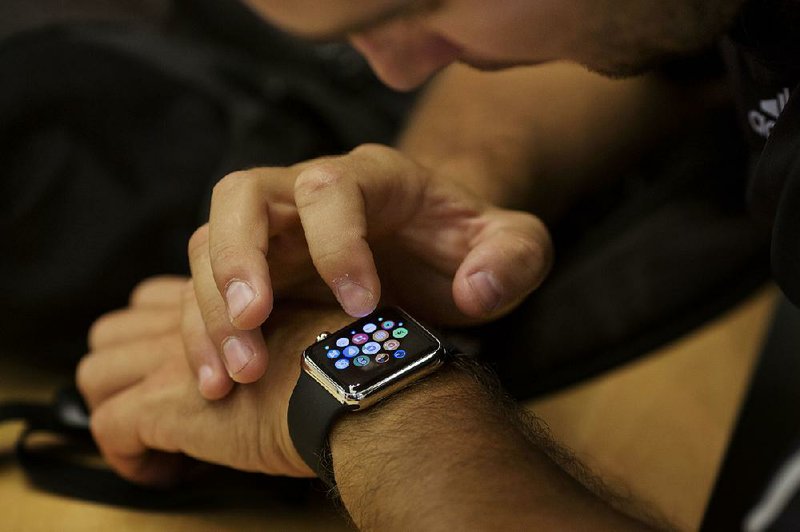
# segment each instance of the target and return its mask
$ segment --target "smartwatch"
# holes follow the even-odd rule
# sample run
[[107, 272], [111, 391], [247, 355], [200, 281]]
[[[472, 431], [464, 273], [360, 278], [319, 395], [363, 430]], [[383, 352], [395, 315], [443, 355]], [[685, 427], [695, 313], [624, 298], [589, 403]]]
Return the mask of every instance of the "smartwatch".
[[333, 485], [328, 435], [333, 422], [342, 414], [367, 408], [436, 370], [444, 363], [448, 354], [443, 342], [432, 332], [398, 307], [384, 307], [333, 333], [322, 333], [317, 337], [317, 341], [303, 352], [301, 374], [290, 399], [288, 411], [289, 432], [297, 451], [309, 467], [327, 484]]

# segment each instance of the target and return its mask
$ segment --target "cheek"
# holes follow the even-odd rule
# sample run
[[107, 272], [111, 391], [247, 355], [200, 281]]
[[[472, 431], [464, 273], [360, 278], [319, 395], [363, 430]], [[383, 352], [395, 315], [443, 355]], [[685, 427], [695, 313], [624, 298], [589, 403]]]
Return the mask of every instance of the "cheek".
[[542, 61], [569, 57], [571, 44], [574, 40], [576, 16], [575, 4], [570, 0], [542, 0], [538, 1], [504, 0], [489, 2], [482, 0], [465, 0], [454, 4], [450, 11], [434, 14], [428, 22], [440, 35], [463, 48], [466, 54], [487, 61], [502, 61], [538, 63]]

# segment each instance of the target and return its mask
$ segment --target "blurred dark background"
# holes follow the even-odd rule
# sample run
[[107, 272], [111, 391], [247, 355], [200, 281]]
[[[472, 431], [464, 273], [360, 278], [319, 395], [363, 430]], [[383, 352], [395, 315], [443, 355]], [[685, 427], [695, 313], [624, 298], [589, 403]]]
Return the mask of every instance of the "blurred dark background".
[[205, 221], [210, 187], [229, 171], [260, 165], [283, 165], [326, 154], [342, 153], [363, 142], [391, 142], [413, 96], [395, 94], [379, 84], [360, 57], [344, 44], [313, 45], [299, 42], [269, 27], [234, 0], [167, 1], [151, 0], [10, 1], [0, 3], [0, 302], [0, 329], [6, 354], [13, 351], [33, 360], [62, 361], [67, 368], [85, 352], [84, 337], [91, 322], [102, 313], [124, 305], [134, 284], [152, 274], [187, 273], [186, 244], [192, 231]]
[[[15, 353], [32, 363], [61, 363], [68, 370], [85, 351], [85, 331], [100, 314], [125, 305], [132, 287], [149, 275], [187, 272], [186, 243], [194, 229], [205, 222], [211, 186], [230, 171], [256, 166], [285, 165], [322, 155], [342, 153], [363, 142], [392, 143], [416, 95], [395, 93], [382, 86], [355, 52], [344, 43], [314, 44], [298, 41], [269, 26], [235, 0], [111, 0], [101, 1], [7, 0], [0, 5], [0, 323], [4, 356]], [[752, 225], [744, 202], [748, 168], [747, 153], [731, 106], [699, 119], [640, 160], [631, 161], [631, 171], [577, 204], [563, 219], [550, 220], [559, 259], [549, 280], [512, 315], [477, 332], [480, 340], [491, 347], [491, 361], [512, 393], [523, 399], [553, 390], [631, 360], [691, 330], [740, 301], [768, 278], [768, 233]], [[661, 73], [679, 83], [724, 75], [714, 50], [667, 65]]]

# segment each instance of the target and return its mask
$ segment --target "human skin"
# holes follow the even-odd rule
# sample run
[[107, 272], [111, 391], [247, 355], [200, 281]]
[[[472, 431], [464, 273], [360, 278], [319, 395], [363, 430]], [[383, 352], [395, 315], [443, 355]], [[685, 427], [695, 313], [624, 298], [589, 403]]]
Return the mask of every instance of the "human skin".
[[[400, 395], [364, 415], [351, 417], [335, 426], [331, 441], [335, 469], [343, 499], [356, 523], [365, 529], [452, 528], [455, 522], [472, 529], [600, 529], [617, 530], [645, 528], [593, 495], [560, 468], [498, 411], [484, 387], [449, 371], [430, 380], [430, 384]], [[299, 33], [315, 36], [347, 32], [381, 77], [394, 88], [411, 88], [452, 62], [462, 60], [486, 69], [565, 58], [611, 74], [628, 74], [667, 54], [690, 50], [707, 42], [722, 30], [735, 9], [734, 2], [709, 2], [708, 20], [674, 18], [683, 10], [700, 5], [686, 1], [671, 6], [664, 2], [599, 2], [593, 14], [589, 2], [560, 4], [575, 12], [545, 11], [559, 7], [553, 2], [503, 2], [488, 4], [465, 0], [432, 4], [379, 1], [367, 4], [337, 0], [322, 4], [303, 0], [291, 3], [252, 0], [257, 9]], [[93, 328], [93, 352], [78, 372], [80, 385], [95, 410], [92, 427], [104, 453], [119, 472], [137, 481], [164, 482], [177, 472], [169, 459], [150, 450], [179, 452], [244, 469], [299, 475], [307, 474], [273, 416], [254, 420], [246, 416], [284, 409], [287, 385], [299, 371], [278, 354], [266, 380], [236, 390], [221, 403], [205, 403], [194, 392], [194, 377], [203, 374], [204, 363], [213, 364], [218, 346], [206, 336], [200, 308], [156, 320], [152, 308], [142, 317], [136, 308], [122, 313], [124, 327], [112, 316]], [[583, 177], [583, 164], [598, 146], [615, 147], [619, 140], [652, 133], [714, 100], [705, 90], [676, 90], [651, 79], [620, 82], [612, 87], [597, 78], [581, 77], [571, 68], [553, 85], [545, 85], [546, 100], [536, 99], [544, 77], [531, 72], [513, 83], [531, 98], [513, 98], [513, 105], [500, 105], [509, 128], [493, 128], [488, 140], [477, 134], [485, 124], [476, 118], [497, 107], [496, 96], [510, 90], [505, 82], [486, 89], [449, 114], [471, 122], [469, 127], [442, 129], [441, 113], [419, 112], [400, 145], [409, 160], [498, 201], [516, 196], [530, 174], [575, 165], [569, 173]], [[538, 33], [522, 25], [527, 19], [505, 12], [509, 30], [480, 34], [490, 28], [483, 20], [504, 13], [503, 6], [535, 7], [545, 24]], [[376, 441], [400, 419], [412, 417], [420, 422], [409, 426], [403, 437], [377, 448], [366, 461], [358, 434], [371, 433]], [[565, 131], [583, 128], [602, 133], [555, 143], [541, 142], [547, 132], [530, 126], [531, 118]], [[202, 348], [183, 355], [177, 336], [159, 328], [166, 338], [145, 340], [149, 326], [182, 321], [184, 343]], [[479, 85], [490, 79], [462, 69], [435, 97], [444, 98], [462, 93], [464, 78]], [[247, 440], [247, 430], [263, 426], [268, 439], [255, 438], [253, 445], [232, 445], [224, 439], [233, 433]], [[217, 255], [201, 238], [199, 257], [210, 265], [218, 259], [238, 260], [238, 253]], [[601, 102], [604, 108], [589, 104], [559, 122], [559, 113], [571, 109], [573, 90], [580, 89], [584, 103]], [[552, 28], [570, 29], [535, 47], [520, 36], [522, 30], [540, 40]], [[408, 449], [431, 439], [444, 442], [423, 454], [408, 453]], [[606, 18], [609, 6], [626, 15], [643, 14], [650, 18]], [[364, 487], [384, 486], [403, 496], [374, 499], [382, 492]], [[194, 283], [222, 291], [211, 275], [196, 278]], [[475, 45], [465, 46], [457, 37], [471, 27]], [[449, 150], [425, 149], [446, 134]], [[604, 34], [608, 48], [585, 48]], [[230, 390], [230, 381], [214, 374], [219, 389]], [[129, 356], [145, 352], [161, 354], [169, 362], [160, 364], [158, 357]], [[280, 316], [266, 325], [280, 335]], [[293, 18], [304, 9], [313, 9], [317, 16]], [[630, 108], [647, 111], [647, 122], [637, 113], [624, 114]], [[580, 20], [592, 20], [582, 30], [569, 26]], [[315, 320], [298, 316], [298, 323], [311, 326]], [[428, 471], [427, 482], [419, 482], [418, 470]], [[637, 21], [647, 30], [628, 32]], [[323, 321], [345, 320], [334, 312]], [[191, 307], [195, 296], [189, 291], [184, 301]], [[457, 465], [442, 459], [450, 456], [461, 457]], [[608, 121], [618, 112], [627, 120]], [[386, 461], [396, 465], [387, 476]], [[269, 397], [258, 394], [269, 384]], [[680, 103], [665, 110], [664, 101]], [[486, 478], [492, 482], [491, 490], [484, 490]], [[586, 174], [601, 173], [602, 164]], [[705, 96], [695, 103], [692, 94]]]
[[[623, 505], [550, 441], [542, 426], [521, 416], [482, 374], [456, 364], [362, 413], [346, 415], [335, 424], [330, 439], [333, 467], [342, 501], [357, 526], [363, 530], [472, 530], [523, 529], [644, 530], [649, 527], [626, 514], [642, 510], [636, 505]], [[177, 323], [181, 319], [200, 319], [192, 289], [184, 278], [160, 278], [147, 281], [135, 291], [128, 309], [103, 318], [91, 331], [91, 351], [79, 365], [77, 382], [92, 412], [91, 429], [107, 462], [123, 476], [137, 483], [165, 486], [178, 481], [187, 470], [186, 456], [243, 470], [286, 476], [313, 476], [299, 456], [289, 436], [287, 414], [289, 397], [300, 371], [300, 353], [320, 329], [336, 329], [351, 319], [335, 307], [282, 306], [264, 332], [273, 354], [273, 365], [265, 380], [238, 388], [223, 401], [206, 402], [196, 392], [194, 375], [187, 363]]]
[[415, 88], [440, 70], [456, 61], [489, 70], [561, 60], [581, 64], [592, 70], [612, 76], [621, 76], [641, 72], [668, 57], [696, 50], [708, 45], [728, 27], [744, 0], [500, 0], [489, 2], [478, 0], [377, 0], [369, 2], [354, 2], [350, 0], [331, 0], [322, 5], [312, 0], [286, 2], [282, 0], [248, 0], [249, 4], [264, 17], [296, 34], [319, 38], [347, 37], [367, 58], [375, 71], [388, 85], [400, 89]]
[[[464, 186], [491, 203], [518, 208], [533, 205], [550, 219], [567, 209], [573, 199], [612, 179], [645, 149], [721, 101], [713, 86], [681, 86], [653, 76], [614, 81], [587, 72], [581, 67], [559, 64], [486, 73], [457, 64], [435, 80], [411, 119], [394, 155], [370, 166], [371, 177], [377, 181], [394, 180], [393, 189], [412, 188], [419, 173]], [[351, 316], [361, 316], [375, 307], [385, 285], [387, 294], [409, 287], [408, 276], [393, 277], [380, 256], [398, 256], [378, 247], [371, 237], [383, 228], [369, 212], [368, 196], [351, 182], [359, 180], [359, 151], [339, 158], [341, 172], [265, 169], [237, 173], [222, 180], [213, 193], [210, 223], [193, 238], [190, 256], [208, 338], [187, 350], [207, 399], [222, 397], [236, 383], [254, 382], [266, 372], [268, 354], [256, 328], [266, 321], [277, 297], [294, 297], [309, 290], [318, 275]], [[416, 86], [456, 60], [495, 70], [510, 64], [533, 64], [558, 58], [581, 62], [597, 70], [620, 74], [643, 66], [660, 56], [692, 49], [708, 42], [730, 21], [739, 1], [647, 0], [544, 2], [502, 1], [490, 4], [473, 0], [427, 2], [375, 1], [287, 2], [251, 0], [257, 12], [304, 36], [347, 36], [387, 84], [402, 89]], [[485, 265], [484, 283], [469, 285], [452, 264], [443, 271], [417, 271], [416, 281], [450, 282], [450, 290], [418, 293], [419, 315], [438, 323], [473, 323], [495, 319], [519, 302], [508, 294], [528, 294], [537, 284], [553, 251], [544, 248], [540, 260], [528, 261], [536, 282], [520, 288], [497, 281], [505, 266], [521, 263], [496, 254], [494, 263]], [[332, 213], [327, 209], [296, 209], [306, 190], [320, 197], [339, 197], [344, 208]], [[278, 253], [274, 219], [293, 215], [296, 220]], [[293, 191], [274, 192], [276, 174], [301, 178]], [[500, 305], [475, 305], [482, 295], [502, 291]], [[546, 240], [525, 229], [520, 233], [526, 246], [539, 245]], [[198, 249], [197, 242], [209, 243], [207, 263]], [[415, 241], [424, 242], [424, 231], [416, 231]], [[417, 256], [435, 257], [436, 249], [423, 252]], [[442, 312], [427, 312], [438, 304]], [[200, 338], [189, 330], [186, 338]], [[457, 232], [457, 222], [446, 226]]]
[[[210, 222], [195, 233], [188, 244], [193, 279], [204, 322], [198, 331], [185, 331], [192, 367], [197, 370], [200, 390], [209, 400], [223, 397], [233, 385], [228, 375], [243, 383], [257, 380], [265, 371], [266, 349], [257, 328], [270, 312], [274, 292], [288, 299], [313, 298], [332, 293], [352, 316], [363, 316], [374, 310], [380, 299], [391, 300], [417, 315], [441, 324], [463, 325], [495, 318], [514, 308], [544, 279], [552, 261], [552, 247], [545, 226], [532, 214], [497, 208], [465, 186], [436, 176], [392, 148], [366, 145], [340, 157], [327, 157], [286, 168], [248, 170], [224, 178], [213, 191]], [[230, 304], [227, 309], [221, 294], [229, 295], [246, 284], [263, 297], [248, 307], [248, 323], [240, 316], [233, 321], [243, 330], [232, 330]], [[382, 293], [377, 271], [388, 286]], [[222, 346], [223, 359], [218, 358], [216, 346]]]

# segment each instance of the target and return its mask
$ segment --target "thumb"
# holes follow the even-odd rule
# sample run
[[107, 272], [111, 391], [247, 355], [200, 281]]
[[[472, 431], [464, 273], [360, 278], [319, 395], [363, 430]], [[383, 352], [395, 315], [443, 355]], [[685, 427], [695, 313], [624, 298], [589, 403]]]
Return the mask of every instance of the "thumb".
[[552, 266], [553, 258], [553, 246], [547, 229], [539, 219], [527, 213], [496, 209], [484, 213], [485, 225], [469, 244], [469, 251], [456, 273], [453, 283], [453, 297], [458, 308], [467, 316], [483, 320], [496, 318], [510, 311], [517, 306], [534, 290], [541, 284]]

